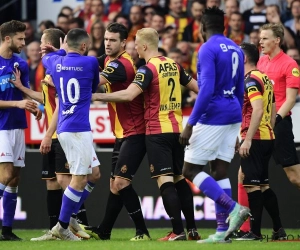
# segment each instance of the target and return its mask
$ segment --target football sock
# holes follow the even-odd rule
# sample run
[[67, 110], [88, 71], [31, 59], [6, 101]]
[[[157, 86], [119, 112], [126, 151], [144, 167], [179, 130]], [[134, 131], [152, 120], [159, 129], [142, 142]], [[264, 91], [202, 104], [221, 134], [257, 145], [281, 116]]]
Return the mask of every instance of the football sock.
[[269, 188], [262, 193], [263, 197], [263, 204], [265, 208], [269, 214], [272, 220], [273, 224], [273, 230], [276, 232], [282, 227], [279, 210], [278, 202], [276, 194], [275, 194], [271, 188]]
[[144, 233], [149, 234], [148, 230], [147, 230], [143, 216], [141, 207], [139, 199], [137, 194], [133, 188], [131, 184], [126, 187], [118, 191], [122, 199], [123, 203], [126, 208], [129, 215], [135, 224], [137, 235], [142, 234]]
[[190, 187], [185, 179], [182, 179], [175, 184], [175, 188], [176, 188], [179, 199], [181, 204], [181, 208], [186, 220], [186, 224], [187, 230], [196, 228], [196, 226], [194, 216], [194, 208], [193, 195], [191, 190]]
[[13, 227], [12, 226], [14, 219], [17, 202], [17, 197], [18, 187], [12, 187], [6, 186], [6, 187], [3, 193], [3, 217], [2, 226], [11, 227]]
[[[243, 206], [248, 207], [249, 207], [248, 196], [248, 195], [242, 183], [238, 183], [238, 203]], [[251, 231], [250, 230], [250, 218], [248, 218], [242, 225], [239, 229], [245, 232]]]
[[251, 230], [255, 235], [260, 236], [261, 234], [261, 224], [263, 208], [263, 197], [260, 190], [256, 190], [258, 191], [255, 191], [248, 193], [249, 207], [250, 208], [252, 217], [251, 218]]
[[49, 229], [51, 229], [57, 224], [59, 216], [62, 203], [62, 190], [60, 189], [56, 190], [47, 190], [47, 208], [49, 219]]
[[234, 208], [236, 204], [237, 203], [230, 198], [223, 190], [213, 178], [206, 173], [205, 172], [201, 172], [197, 174], [193, 180], [193, 182], [205, 195], [213, 200], [217, 203], [222, 206], [226, 209], [227, 213], [230, 213]]
[[78, 191], [68, 186], [64, 192], [62, 200], [62, 205], [59, 217], [59, 221], [62, 227], [66, 229], [67, 229], [72, 213], [77, 209], [78, 212], [78, 205], [83, 194], [83, 192], [82, 191]]
[[119, 214], [123, 207], [123, 203], [122, 199], [120, 195], [117, 195], [111, 192], [110, 191], [108, 198], [106, 206], [105, 214], [103, 219], [101, 223], [98, 227], [99, 230], [104, 232], [109, 233], [111, 232], [115, 222]]
[[[228, 213], [226, 208], [217, 203], [215, 203], [216, 219], [217, 223], [217, 227], [216, 231], [219, 232], [223, 232], [228, 230], [228, 223], [226, 223], [226, 220], [229, 214]], [[217, 183], [224, 191], [230, 198], [232, 194], [231, 191], [231, 186], [229, 178], [225, 178], [227, 179], [224, 179], [217, 181]]]
[[181, 206], [179, 198], [173, 182], [167, 182], [163, 184], [162, 184], [160, 188], [160, 190], [164, 206], [166, 211], [170, 218], [172, 225], [173, 229], [173, 233], [177, 234], [177, 235], [183, 232], [184, 231], [183, 224], [181, 218]]
[[86, 211], [84, 203], [83, 203], [80, 208], [78, 212], [76, 218], [77, 216], [78, 223], [85, 225], [89, 225], [88, 222]]
[[95, 185], [95, 184], [89, 181], [88, 181], [82, 193], [82, 195], [80, 201], [79, 200], [78, 205], [73, 212], [76, 214], [77, 214], [82, 205], [87, 198], [93, 190]]

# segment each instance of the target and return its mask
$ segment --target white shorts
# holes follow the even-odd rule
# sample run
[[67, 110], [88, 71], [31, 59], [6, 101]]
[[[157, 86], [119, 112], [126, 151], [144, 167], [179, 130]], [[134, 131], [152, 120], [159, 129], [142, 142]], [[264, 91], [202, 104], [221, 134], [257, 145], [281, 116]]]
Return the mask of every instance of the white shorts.
[[206, 165], [210, 161], [218, 159], [229, 162], [233, 159], [235, 151], [235, 146], [241, 123], [237, 123], [233, 124], [220, 126], [210, 125], [206, 125], [197, 123], [193, 128], [193, 132], [189, 142], [191, 144], [186, 147], [184, 161], [190, 163], [198, 165]]
[[[100, 165], [96, 155], [93, 147], [93, 143], [92, 132], [88, 131], [89, 132], [75, 132], [77, 133], [69, 132], [65, 132], [58, 134], [58, 138], [61, 145], [65, 153], [68, 162], [70, 174], [75, 175], [87, 175], [92, 173], [92, 165], [96, 166]], [[96, 161], [95, 159], [96, 156]]]
[[12, 130], [0, 130], [0, 163], [9, 162], [14, 163], [12, 164], [16, 167], [25, 167], [25, 138], [24, 129], [14, 129]]

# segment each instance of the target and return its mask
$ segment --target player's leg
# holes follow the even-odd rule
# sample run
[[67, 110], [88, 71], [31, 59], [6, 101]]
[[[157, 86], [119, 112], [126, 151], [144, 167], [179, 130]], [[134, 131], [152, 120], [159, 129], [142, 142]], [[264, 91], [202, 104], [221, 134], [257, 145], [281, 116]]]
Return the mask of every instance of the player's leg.
[[118, 192], [129, 215], [133, 221], [135, 225], [136, 229], [136, 236], [130, 240], [135, 241], [147, 240], [151, 239], [145, 223], [141, 207], [139, 198], [131, 183], [132, 180], [136, 173], [138, 168], [144, 157], [146, 152], [145, 139], [145, 134], [135, 135], [125, 138], [120, 149], [120, 154], [116, 166], [114, 174], [115, 180], [113, 183], [115, 188]]
[[[78, 134], [80, 133], [67, 133], [65, 132], [58, 135], [58, 138], [67, 158], [69, 165], [70, 170], [70, 174], [72, 174], [72, 178], [70, 183], [66, 189], [65, 189], [62, 201], [62, 205], [59, 218], [59, 223], [51, 230], [54, 235], [62, 239], [67, 240], [71, 240], [75, 241], [79, 240], [68, 228], [71, 217], [73, 213], [78, 211], [79, 207], [78, 206], [80, 202], [85, 187], [87, 183], [87, 175], [91, 173], [91, 169], [92, 159], [92, 139], [93, 141], [91, 132], [81, 132], [79, 137]], [[86, 150], [82, 150], [83, 147]]]
[[[243, 185], [244, 174], [242, 172], [240, 166], [238, 174], [238, 203], [243, 206], [248, 207], [249, 207], [248, 196], [246, 191]], [[243, 224], [240, 228], [240, 229], [236, 234], [237, 237], [239, 238], [245, 234], [250, 231], [250, 218], [248, 218]]]
[[[184, 160], [184, 148], [179, 142], [179, 135], [177, 133], [178, 139], [175, 139], [175, 143], [173, 149], [173, 155], [172, 153], [173, 159], [174, 181], [176, 190], [181, 203], [181, 209], [184, 215], [186, 221], [186, 225], [188, 240], [200, 240], [200, 235], [197, 230], [194, 213], [194, 207], [193, 194], [189, 185], [186, 180], [182, 175], [182, 171]], [[177, 136], [174, 134], [175, 138]]]
[[291, 117], [287, 116], [280, 122], [275, 126], [274, 130], [276, 141], [275, 139], [275, 144], [273, 154], [274, 159], [277, 164], [281, 164], [288, 178], [293, 185], [300, 189], [300, 166], [299, 161], [295, 147], [294, 143], [294, 139], [292, 123]]
[[165, 209], [171, 220], [173, 230], [166, 236], [158, 240], [163, 241], [186, 240], [186, 235], [184, 230], [182, 221], [181, 216], [181, 205], [179, 197], [175, 187], [173, 175], [174, 175], [173, 166], [173, 156], [172, 156], [175, 139], [174, 134], [170, 133], [165, 134], [149, 135], [146, 136], [146, 145], [151, 175], [152, 178], [156, 178], [163, 202]]
[[17, 241], [21, 239], [12, 232], [12, 226], [14, 219], [15, 212], [17, 201], [17, 197], [18, 187], [20, 176], [21, 168], [25, 167], [24, 158], [25, 160], [25, 138], [23, 129], [16, 129], [14, 130], [0, 131], [0, 136], [1, 142], [0, 151], [5, 153], [1, 157], [0, 167], [1, 171], [0, 176], [1, 189], [5, 188], [3, 191], [3, 210], [2, 233], [1, 240], [8, 240]]

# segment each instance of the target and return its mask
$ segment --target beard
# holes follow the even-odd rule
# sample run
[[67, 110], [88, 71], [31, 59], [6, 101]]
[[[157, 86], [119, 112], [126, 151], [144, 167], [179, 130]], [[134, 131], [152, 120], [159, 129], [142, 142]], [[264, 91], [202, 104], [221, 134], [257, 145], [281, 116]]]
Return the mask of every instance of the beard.
[[12, 42], [12, 43], [9, 48], [10, 48], [10, 50], [14, 53], [20, 54], [19, 53], [21, 52], [22, 48], [18, 47]]

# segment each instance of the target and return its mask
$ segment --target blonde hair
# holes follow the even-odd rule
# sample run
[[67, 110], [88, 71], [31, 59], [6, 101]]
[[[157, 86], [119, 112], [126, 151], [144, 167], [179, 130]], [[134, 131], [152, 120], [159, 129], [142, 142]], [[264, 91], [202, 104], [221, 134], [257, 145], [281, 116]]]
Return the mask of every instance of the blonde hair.
[[268, 23], [269, 24], [264, 24], [264, 25], [260, 27], [260, 31], [265, 30], [271, 30], [273, 33], [274, 37], [279, 38], [280, 38], [280, 42], [279, 46], [280, 45], [283, 43], [284, 35], [284, 28], [282, 24]]
[[154, 48], [158, 48], [159, 37], [158, 33], [155, 29], [151, 28], [143, 28], [139, 30], [138, 30], [136, 34], [137, 38], [138, 36], [140, 40], [146, 43], [149, 47]]

